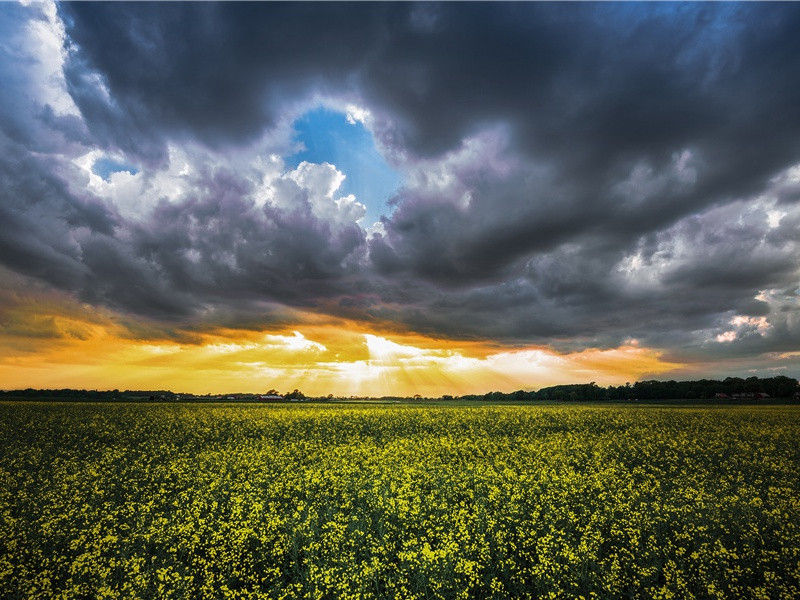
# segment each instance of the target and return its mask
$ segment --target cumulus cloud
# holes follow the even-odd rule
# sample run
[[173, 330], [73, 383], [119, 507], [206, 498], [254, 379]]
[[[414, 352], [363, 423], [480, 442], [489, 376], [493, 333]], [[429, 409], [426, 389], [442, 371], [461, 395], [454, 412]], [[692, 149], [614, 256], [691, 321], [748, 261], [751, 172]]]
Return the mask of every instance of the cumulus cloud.
[[[771, 353], [797, 351], [800, 241], [800, 72], [799, 9], [790, 5], [395, 5], [166, 4], [4, 5], [0, 11], [0, 71], [5, 85], [0, 90], [0, 263], [88, 303], [182, 329], [282, 322], [298, 308], [442, 336], [491, 339], [510, 344], [548, 344], [565, 351], [618, 346], [631, 337], [694, 361], [751, 356], [755, 364]], [[347, 174], [331, 163], [286, 164], [293, 147], [291, 123], [305, 110], [320, 103], [338, 109], [373, 132], [379, 149], [403, 175], [405, 183], [391, 200], [391, 212], [376, 226], [363, 223], [365, 200], [341, 192]], [[100, 158], [136, 166], [101, 178], [92, 169]]]

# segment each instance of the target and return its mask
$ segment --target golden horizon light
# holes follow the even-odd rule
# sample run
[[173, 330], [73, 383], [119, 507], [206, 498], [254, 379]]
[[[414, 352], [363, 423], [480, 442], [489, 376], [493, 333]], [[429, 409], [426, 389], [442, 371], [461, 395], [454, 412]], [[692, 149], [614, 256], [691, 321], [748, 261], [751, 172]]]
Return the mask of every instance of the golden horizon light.
[[165, 389], [192, 394], [253, 393], [275, 388], [284, 393], [296, 388], [311, 396], [409, 396], [417, 394], [431, 397], [533, 389], [556, 384], [594, 381], [602, 385], [625, 383], [645, 375], [664, 373], [684, 366], [664, 359], [660, 350], [642, 347], [633, 342], [610, 349], [591, 348], [563, 354], [544, 346], [511, 347], [491, 342], [438, 339], [411, 333], [370, 329], [356, 322], [314, 322], [314, 315], [294, 326], [264, 331], [222, 329], [195, 333], [187, 340], [143, 339], [131, 333], [131, 322], [121, 325], [113, 314], [101, 313], [75, 303], [38, 300], [19, 305], [16, 314], [6, 314], [6, 325], [0, 336], [0, 379], [4, 389], [34, 387], [96, 389]]

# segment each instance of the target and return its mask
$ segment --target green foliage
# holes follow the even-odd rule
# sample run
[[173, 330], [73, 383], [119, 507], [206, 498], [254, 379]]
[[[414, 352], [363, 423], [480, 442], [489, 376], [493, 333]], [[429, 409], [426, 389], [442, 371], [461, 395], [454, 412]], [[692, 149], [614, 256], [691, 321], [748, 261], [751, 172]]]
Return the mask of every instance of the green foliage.
[[0, 404], [0, 598], [19, 598], [417, 598], [800, 598], [800, 409], [794, 406], [702, 408], [548, 406], [452, 407], [408, 406], [382, 407], [149, 404], [6, 404]]
[[[769, 378], [750, 377], [746, 379], [729, 377], [723, 380], [669, 381], [650, 380], [617, 386], [600, 387], [593, 382], [588, 384], [574, 384], [553, 386], [527, 392], [522, 390], [508, 394], [493, 392], [482, 395], [463, 396], [463, 399], [491, 401], [607, 401], [632, 400], [711, 400], [722, 394], [729, 399], [738, 399], [744, 401], [791, 398], [800, 391], [797, 380], [786, 376], [778, 376]], [[759, 398], [758, 394], [766, 394], [767, 398]]]

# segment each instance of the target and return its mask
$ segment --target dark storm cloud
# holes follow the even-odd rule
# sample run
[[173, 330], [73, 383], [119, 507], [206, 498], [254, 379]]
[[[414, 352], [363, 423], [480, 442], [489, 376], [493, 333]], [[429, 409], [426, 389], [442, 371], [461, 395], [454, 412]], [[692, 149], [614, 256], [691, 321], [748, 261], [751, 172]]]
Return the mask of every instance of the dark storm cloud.
[[[800, 99], [797, 29], [800, 12], [792, 7], [591, 5], [573, 6], [471, 4], [432, 6], [400, 5], [213, 5], [98, 5], [63, 4], [70, 37], [81, 49], [73, 55], [68, 76], [88, 120], [112, 138], [117, 125], [133, 139], [179, 132], [213, 143], [239, 142], [271, 126], [286, 105], [313, 92], [359, 96], [394, 123], [386, 140], [418, 155], [433, 155], [452, 149], [486, 123], [509, 123], [515, 148], [555, 165], [562, 176], [607, 185], [636, 161], [649, 160], [659, 167], [677, 150], [690, 147], [705, 155], [707, 178], [700, 186], [703, 195], [757, 186], [760, 178], [782, 166], [788, 153], [797, 153], [798, 103]], [[88, 68], [96, 69], [108, 84], [118, 115], [105, 114], [92, 104], [93, 95], [80, 89]]]
[[[591, 344], [610, 348], [631, 339], [661, 348], [681, 348], [685, 353], [735, 355], [746, 347], [758, 352], [796, 347], [800, 334], [798, 306], [798, 247], [796, 241], [796, 221], [787, 216], [772, 230], [762, 212], [750, 215], [749, 203], [741, 202], [717, 208], [687, 219], [626, 249], [599, 231], [548, 251], [537, 252], [519, 268], [511, 271], [503, 281], [458, 287], [419, 283], [415, 287], [404, 281], [406, 297], [402, 307], [372, 309], [379, 317], [404, 321], [421, 331], [464, 337], [504, 339], [522, 344], [533, 340], [551, 344], [563, 350], [576, 350]], [[764, 331], [730, 325], [735, 316], [753, 318], [766, 317], [772, 327]], [[785, 283], [788, 287], [766, 300], [754, 298], [760, 291]], [[736, 329], [735, 343], [717, 343], [717, 334]], [[795, 239], [787, 239], [787, 232], [795, 232]]]
[[0, 254], [3, 264], [24, 274], [35, 276], [62, 288], [75, 289], [80, 287], [87, 271], [80, 252], [80, 238], [93, 232], [108, 235], [112, 233], [115, 225], [115, 217], [103, 203], [91, 197], [82, 198], [71, 193], [62, 179], [53, 173], [54, 167], [50, 159], [32, 155], [22, 146], [9, 141], [0, 134], [0, 181], [0, 223]]
[[[133, 4], [100, 4], [91, 5], [60, 5], [71, 39], [81, 50], [73, 54], [66, 73], [71, 92], [95, 134], [107, 144], [150, 159], [163, 158], [165, 136], [196, 138], [213, 147], [255, 139], [280, 118], [282, 109], [317, 90], [330, 88], [340, 92], [347, 90], [349, 78], [381, 40], [381, 24], [373, 18], [388, 11], [383, 7], [365, 5], [357, 8], [331, 4], [244, 4], [234, 7], [209, 3]], [[99, 73], [111, 92], [112, 102], [98, 93], [98, 81], [92, 74]]]
[[[67, 32], [66, 87], [81, 113], [80, 118], [23, 102], [24, 81], [4, 92], [0, 119], [9, 151], [3, 155], [2, 217], [14, 226], [0, 234], [3, 264], [100, 304], [167, 321], [219, 318], [231, 323], [257, 321], [262, 302], [317, 309], [357, 318], [396, 321], [429, 334], [492, 338], [518, 343], [548, 342], [563, 348], [614, 345], [632, 337], [660, 347], [726, 354], [790, 349], [800, 334], [797, 316], [799, 175], [788, 170], [800, 160], [800, 9], [792, 5], [598, 4], [129, 4], [67, 3], [58, 7]], [[64, 171], [52, 170], [31, 155], [50, 145], [101, 147], [155, 170], [167, 164], [168, 145], [190, 144], [222, 153], [248, 145], [316, 97], [369, 108], [370, 124], [383, 150], [407, 176], [380, 234], [369, 238], [358, 225], [331, 221], [313, 210], [306, 188], [288, 189], [291, 204], [253, 202], [254, 182], [235, 170], [211, 165], [192, 181], [193, 190], [176, 201], [162, 200], [138, 221], [128, 221], [98, 199], [66, 186]], [[771, 329], [750, 331], [742, 324], [729, 344], [714, 341], [736, 315], [768, 319]], [[790, 290], [764, 300], [755, 298], [764, 290]], [[5, 60], [2, 74], [18, 72]]]
[[[68, 78], [89, 123], [119, 142], [119, 126], [128, 141], [178, 132], [215, 144], [250, 139], [274, 123], [284, 106], [314, 92], [360, 97], [393, 123], [386, 140], [418, 155], [432, 156], [451, 149], [486, 123], [509, 123], [514, 147], [556, 166], [559, 176], [607, 186], [638, 160], [663, 165], [676, 150], [689, 147], [704, 155], [706, 178], [698, 184], [698, 196], [756, 188], [762, 178], [784, 164], [787, 155], [797, 151], [799, 60], [800, 45], [796, 35], [800, 12], [792, 7], [590, 5], [574, 6], [470, 4], [433, 6], [419, 5], [256, 4], [233, 7], [211, 4], [62, 5], [70, 36], [81, 50], [72, 54]], [[94, 105], [97, 94], [82, 88], [88, 69], [96, 69], [109, 87], [117, 115], [108, 114]]]

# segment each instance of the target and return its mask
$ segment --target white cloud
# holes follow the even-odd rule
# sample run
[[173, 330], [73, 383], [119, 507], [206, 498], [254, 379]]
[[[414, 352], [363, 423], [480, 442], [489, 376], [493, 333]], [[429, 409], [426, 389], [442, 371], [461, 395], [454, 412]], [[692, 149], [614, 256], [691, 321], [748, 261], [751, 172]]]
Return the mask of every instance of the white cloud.
[[352, 104], [348, 104], [345, 109], [346, 120], [353, 125], [361, 123], [367, 126], [372, 115], [368, 109]]
[[[307, 353], [321, 353], [327, 351], [327, 347], [320, 343], [308, 339], [298, 331], [294, 331], [292, 335], [268, 334], [259, 340], [240, 342], [224, 342], [210, 343], [202, 346], [203, 351], [217, 355], [222, 355], [256, 351], [272, 352]], [[155, 352], [154, 348], [160, 347], [149, 345], [148, 352]], [[168, 349], [174, 346], [167, 346]]]
[[754, 328], [761, 334], [763, 334], [771, 327], [766, 317], [762, 316], [756, 317], [737, 315], [731, 319], [731, 324], [740, 328]]
[[757, 334], [763, 336], [768, 332], [771, 326], [767, 318], [763, 316], [756, 317], [743, 315], [736, 315], [730, 319], [729, 324], [734, 327], [715, 336], [715, 340], [719, 343], [730, 343], [746, 335]]
[[35, 5], [41, 10], [42, 19], [32, 19], [27, 22], [23, 34], [10, 42], [25, 48], [32, 60], [26, 64], [25, 69], [41, 104], [49, 104], [56, 115], [80, 115], [79, 111], [68, 92], [63, 72], [63, 68], [66, 57], [65, 43], [66, 35], [64, 26], [58, 15], [55, 2], [49, 0]]
[[124, 218], [133, 221], [140, 221], [147, 218], [152, 208], [161, 200], [176, 202], [192, 190], [192, 177], [198, 173], [197, 163], [207, 166], [208, 157], [193, 157], [184, 149], [174, 145], [168, 146], [169, 160], [165, 168], [154, 170], [142, 169], [134, 174], [127, 171], [112, 172], [106, 180], [93, 172], [93, 166], [98, 159], [109, 158], [121, 163], [129, 163], [125, 156], [94, 149], [72, 161], [80, 170], [84, 183], [79, 180], [72, 182], [75, 187], [85, 186], [89, 191], [113, 205]]
[[770, 228], [773, 229], [778, 227], [783, 217], [787, 215], [787, 211], [775, 210], [768, 210], [766, 214], [767, 214], [767, 221]]
[[304, 161], [299, 164], [297, 168], [287, 173], [287, 177], [295, 182], [300, 187], [311, 192], [317, 197], [332, 199], [335, 193], [340, 187], [346, 176], [333, 165], [329, 163], [316, 164]]
[[252, 197], [256, 205], [261, 206], [268, 202], [284, 209], [291, 210], [299, 207], [304, 202], [308, 202], [313, 213], [316, 217], [333, 223], [344, 224], [359, 222], [366, 215], [366, 207], [352, 194], [343, 195], [337, 194], [347, 176], [330, 163], [311, 163], [303, 160], [295, 169], [283, 171], [283, 161], [274, 161], [268, 170], [262, 173], [261, 179]]
[[324, 352], [328, 349], [322, 344], [308, 339], [298, 331], [294, 331], [292, 336], [278, 335], [269, 335], [265, 336], [265, 340], [268, 344], [276, 346], [289, 351], [298, 352]]

